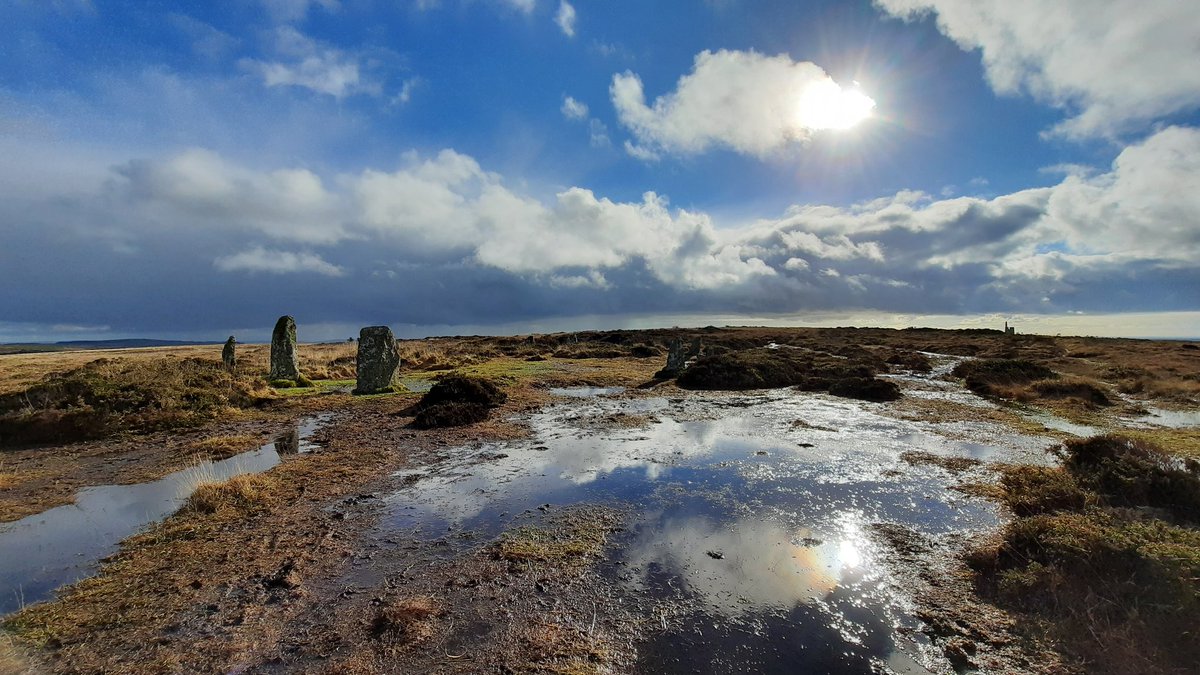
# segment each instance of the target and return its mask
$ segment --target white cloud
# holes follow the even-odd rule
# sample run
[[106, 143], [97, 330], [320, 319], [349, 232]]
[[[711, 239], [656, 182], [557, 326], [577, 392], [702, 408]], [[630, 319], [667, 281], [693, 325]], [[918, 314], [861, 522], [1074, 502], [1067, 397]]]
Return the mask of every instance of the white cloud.
[[609, 91], [620, 121], [634, 134], [638, 142], [627, 147], [634, 156], [648, 157], [657, 153], [697, 154], [719, 146], [747, 155], [765, 157], [808, 140], [813, 131], [842, 125], [850, 115], [865, 114], [875, 104], [855, 90], [843, 90], [818, 66], [810, 62], [796, 62], [786, 55], [766, 56], [752, 51], [716, 51], [697, 54], [692, 72], [680, 78], [675, 90], [647, 105], [641, 79], [632, 72], [614, 75]]
[[249, 250], [218, 258], [214, 262], [215, 268], [227, 272], [242, 272], [278, 274], [307, 273], [333, 277], [341, 277], [346, 273], [341, 267], [331, 264], [315, 254], [303, 252], [299, 253], [255, 247]]
[[311, 6], [319, 6], [330, 12], [337, 11], [340, 7], [340, 0], [260, 0], [266, 10], [276, 21], [285, 22], [297, 21], [306, 17]]
[[965, 49], [980, 49], [990, 84], [1001, 94], [1028, 93], [1039, 100], [1066, 110], [1074, 116], [1058, 125], [1053, 131], [1071, 137], [1106, 135], [1135, 128], [1139, 124], [1200, 106], [1200, 53], [1200, 13], [1194, 3], [1175, 0], [899, 0], [875, 0], [878, 6], [893, 15], [908, 19], [935, 12], [939, 29]]
[[345, 231], [337, 218], [338, 198], [327, 191], [319, 177], [306, 169], [284, 169], [266, 172], [249, 170], [230, 163], [211, 151], [191, 149], [162, 161], [133, 161], [116, 170], [125, 180], [121, 187], [131, 198], [130, 207], [140, 209], [142, 213], [169, 226], [193, 222], [228, 228], [249, 228], [279, 239], [315, 243], [332, 243], [345, 237]]
[[[306, 271], [330, 276], [390, 269], [409, 276], [440, 265], [475, 274], [508, 274], [561, 294], [576, 288], [631, 298], [655, 286], [710, 301], [720, 297], [762, 311], [789, 311], [802, 306], [961, 310], [968, 301], [984, 307], [1049, 305], [1067, 310], [1056, 298], [1093, 294], [1092, 309], [1109, 307], [1111, 291], [1102, 292], [1097, 280], [1139, 278], [1187, 280], [1200, 253], [1200, 167], [1200, 128], [1171, 127], [1122, 152], [1107, 171], [1070, 174], [1055, 186], [1024, 190], [994, 198], [962, 197], [939, 199], [911, 190], [849, 206], [796, 205], [779, 217], [719, 227], [707, 213], [671, 207], [665, 197], [649, 192], [632, 202], [613, 201], [581, 187], [568, 187], [549, 200], [509, 187], [502, 176], [484, 169], [474, 158], [448, 149], [426, 158], [412, 153], [393, 171], [368, 170], [324, 179], [305, 169], [258, 170], [239, 166], [208, 150], [191, 150], [165, 159], [128, 162], [106, 189], [58, 200], [37, 218], [86, 241], [127, 246], [123, 259], [133, 263], [159, 242], [205, 233], [220, 246], [204, 254], [222, 270], [272, 272]], [[300, 252], [257, 243], [265, 236], [303, 246]], [[27, 212], [34, 207], [9, 194], [6, 209]], [[71, 213], [72, 204], [88, 204], [86, 212]]]
[[606, 148], [611, 146], [611, 141], [608, 134], [608, 128], [604, 123], [594, 118], [589, 121], [589, 141], [591, 146], [595, 148]]
[[536, 0], [501, 0], [501, 2], [523, 13], [528, 14], [532, 12], [536, 5]]
[[589, 110], [588, 106], [570, 96], [565, 96], [561, 108], [561, 112], [567, 119], [574, 120], [582, 120], [588, 117]]
[[247, 67], [259, 73], [266, 87], [287, 86], [297, 86], [340, 99], [350, 95], [364, 93], [378, 96], [382, 90], [380, 84], [364, 76], [358, 58], [341, 50], [315, 41], [289, 26], [277, 28], [274, 36], [276, 52], [288, 61], [265, 61], [248, 59], [243, 62]]
[[575, 37], [576, 9], [566, 0], [560, 0], [559, 7], [555, 16], [555, 22], [566, 36], [571, 37]]
[[635, 144], [628, 140], [625, 140], [623, 146], [627, 154], [639, 160], [646, 162], [655, 162], [661, 160], [661, 155], [657, 152], [645, 146]]
[[400, 90], [392, 97], [391, 101], [392, 105], [405, 105], [410, 101], [414, 90], [421, 82], [420, 78], [413, 77], [407, 79], [402, 82]]

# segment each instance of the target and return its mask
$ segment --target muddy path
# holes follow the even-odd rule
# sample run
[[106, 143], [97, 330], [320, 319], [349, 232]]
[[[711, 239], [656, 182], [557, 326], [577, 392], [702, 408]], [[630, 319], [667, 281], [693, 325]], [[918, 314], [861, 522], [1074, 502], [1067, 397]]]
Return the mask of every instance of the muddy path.
[[[8, 618], [0, 663], [16, 672], [795, 672], [944, 672], [977, 667], [993, 672], [1061, 671], [1057, 655], [1020, 637], [1008, 615], [975, 599], [959, 557], [1004, 521], [996, 505], [958, 488], [995, 479], [987, 463], [1045, 463], [1044, 449], [1067, 434], [1007, 407], [989, 405], [935, 373], [895, 376], [907, 395], [897, 403], [869, 403], [789, 390], [732, 394], [685, 392], [671, 385], [643, 388], [655, 363], [613, 360], [540, 366], [511, 382], [509, 401], [488, 423], [457, 429], [418, 432], [410, 426], [414, 396], [315, 397], [295, 404], [279, 417], [210, 428], [207, 434], [259, 433], [276, 453], [262, 473], [270, 497], [208, 512], [185, 509], [127, 540], [99, 563], [99, 572]], [[149, 461], [142, 480], [165, 480], [178, 465]]]

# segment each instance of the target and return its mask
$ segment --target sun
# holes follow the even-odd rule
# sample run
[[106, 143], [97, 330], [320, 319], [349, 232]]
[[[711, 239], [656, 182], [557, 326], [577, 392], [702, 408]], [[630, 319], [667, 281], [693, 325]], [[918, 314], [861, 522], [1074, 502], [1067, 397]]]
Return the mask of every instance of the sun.
[[871, 116], [876, 104], [874, 100], [861, 92], [856, 85], [853, 89], [843, 88], [829, 78], [808, 84], [797, 100], [797, 118], [800, 125], [806, 128], [816, 130], [846, 130], [852, 128]]

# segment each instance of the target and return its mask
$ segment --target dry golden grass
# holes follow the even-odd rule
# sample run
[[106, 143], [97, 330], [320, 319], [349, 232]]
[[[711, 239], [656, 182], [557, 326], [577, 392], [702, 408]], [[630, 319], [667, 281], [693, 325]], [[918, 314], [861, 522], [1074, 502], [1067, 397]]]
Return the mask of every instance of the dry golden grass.
[[205, 482], [200, 484], [188, 499], [184, 508], [202, 513], [214, 513], [229, 509], [248, 510], [268, 504], [274, 497], [276, 484], [274, 478], [266, 474], [242, 474], [223, 482]]
[[603, 637], [577, 627], [567, 626], [560, 623], [542, 621], [531, 625], [522, 634], [523, 646], [532, 665], [539, 671], [567, 675], [593, 675], [610, 672], [608, 665], [612, 658], [612, 648]]
[[607, 542], [609, 536], [619, 522], [618, 515], [601, 509], [571, 512], [567, 523], [552, 529], [531, 526], [516, 528], [505, 533], [493, 547], [494, 554], [500, 559], [516, 562], [537, 562], [561, 565], [586, 564], [592, 556], [598, 555]]
[[11, 675], [26, 674], [31, 672], [27, 657], [8, 635], [0, 634], [0, 675]]
[[233, 434], [208, 437], [195, 442], [189, 446], [189, 450], [199, 455], [212, 459], [224, 459], [254, 449], [263, 444], [263, 440], [260, 436], [251, 434]]
[[377, 638], [409, 645], [416, 644], [428, 640], [434, 636], [437, 628], [437, 619], [442, 613], [442, 609], [437, 599], [429, 595], [419, 595], [384, 601], [378, 608], [372, 626], [373, 633]]

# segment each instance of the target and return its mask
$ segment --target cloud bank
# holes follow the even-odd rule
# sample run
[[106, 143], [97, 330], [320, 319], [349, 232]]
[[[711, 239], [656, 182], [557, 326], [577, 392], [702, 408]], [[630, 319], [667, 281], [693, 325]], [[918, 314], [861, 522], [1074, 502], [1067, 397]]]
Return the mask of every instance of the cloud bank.
[[944, 0], [875, 0], [877, 6], [894, 16], [912, 20], [932, 13], [940, 30], [966, 50], [979, 49], [990, 85], [1001, 94], [1026, 93], [1045, 103], [1067, 110], [1072, 116], [1052, 131], [1070, 137], [1109, 135], [1134, 129], [1140, 124], [1200, 106], [1200, 44], [1200, 22], [1195, 4], [1173, 0]]
[[[1072, 173], [1056, 184], [986, 199], [971, 197], [945, 199], [909, 190], [847, 207], [800, 203], [773, 217], [718, 221], [705, 212], [671, 206], [666, 197], [650, 191], [634, 202], [613, 200], [573, 185], [545, 199], [515, 187], [470, 156], [449, 149], [433, 155], [408, 154], [399, 166], [322, 176], [303, 168], [252, 169], [203, 148], [130, 161], [40, 193], [1, 187], [0, 212], [8, 243], [0, 253], [0, 281], [10, 321], [50, 324], [87, 322], [136, 329], [249, 324], [298, 304], [310, 321], [366, 321], [461, 324], [587, 314], [722, 312], [778, 313], [853, 308], [916, 313], [1024, 312], [1036, 307], [1048, 311], [1193, 310], [1200, 276], [1193, 263], [1200, 253], [1200, 161], [1200, 129], [1171, 126], [1124, 150], [1105, 172]], [[14, 251], [55, 251], [56, 265]], [[102, 303], [89, 296], [97, 277], [107, 280]]]

